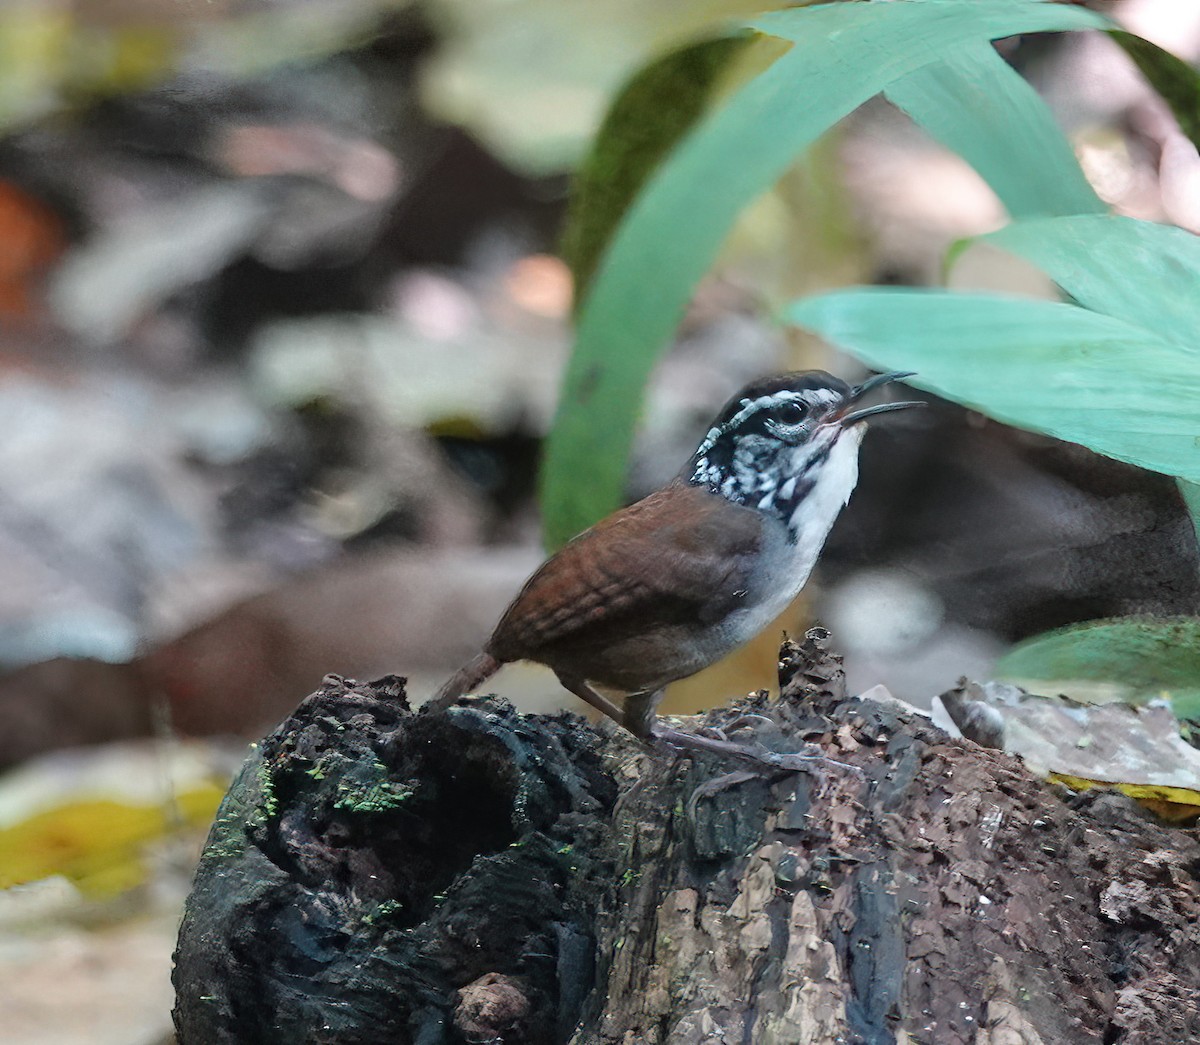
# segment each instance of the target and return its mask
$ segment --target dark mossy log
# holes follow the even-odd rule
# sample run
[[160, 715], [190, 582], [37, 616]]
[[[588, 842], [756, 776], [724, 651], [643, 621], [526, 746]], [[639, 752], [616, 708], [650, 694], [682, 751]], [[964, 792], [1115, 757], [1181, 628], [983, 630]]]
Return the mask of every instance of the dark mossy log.
[[708, 715], [708, 725], [783, 753], [812, 741], [862, 774], [830, 769], [822, 777], [769, 771], [721, 789], [702, 787], [739, 766], [646, 751], [616, 728], [590, 726], [577, 717], [521, 718], [505, 705], [486, 701], [437, 714], [410, 713], [399, 678], [360, 685], [333, 677], [256, 750], [229, 792], [201, 862], [176, 951], [176, 1024], [181, 1045], [230, 1042], [457, 1043], [891, 1043], [1002, 1045], [1200, 1041], [1200, 845], [1194, 832], [1160, 826], [1123, 796], [1098, 792], [1076, 795], [1048, 786], [1011, 757], [949, 737], [904, 706], [845, 696], [839, 665], [812, 632], [802, 646], [786, 645], [781, 663], [782, 701], [756, 699]]

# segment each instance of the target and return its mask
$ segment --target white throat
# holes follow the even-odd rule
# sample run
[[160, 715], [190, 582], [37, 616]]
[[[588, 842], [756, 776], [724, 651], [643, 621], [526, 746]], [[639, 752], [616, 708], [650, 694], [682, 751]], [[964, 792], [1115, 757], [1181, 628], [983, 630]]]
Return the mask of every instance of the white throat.
[[865, 426], [860, 425], [840, 434], [822, 465], [816, 482], [799, 501], [790, 514], [767, 527], [758, 569], [750, 588], [758, 596], [749, 599], [743, 611], [732, 615], [721, 627], [721, 641], [729, 650], [760, 632], [781, 614], [805, 585], [818, 559], [830, 529], [852, 493], [857, 480], [859, 447]]
[[842, 508], [846, 505], [857, 483], [859, 448], [867, 426], [859, 424], [841, 433], [830, 450], [827, 458], [817, 473], [813, 487], [798, 503], [788, 519], [789, 536], [798, 547], [811, 554], [814, 562]]

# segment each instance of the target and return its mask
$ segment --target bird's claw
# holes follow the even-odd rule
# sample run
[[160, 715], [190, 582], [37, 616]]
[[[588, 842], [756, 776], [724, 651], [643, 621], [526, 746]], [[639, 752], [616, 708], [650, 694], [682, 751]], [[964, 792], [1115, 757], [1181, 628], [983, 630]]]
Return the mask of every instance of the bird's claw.
[[763, 761], [780, 769], [793, 772], [807, 772], [814, 768], [832, 767], [865, 781], [865, 774], [860, 767], [831, 758], [813, 745], [809, 745], [807, 751], [782, 753], [763, 750]]
[[655, 739], [676, 749], [705, 751], [751, 763], [752, 767], [727, 773], [700, 786], [694, 791], [687, 804], [688, 816], [693, 819], [696, 806], [701, 799], [714, 796], [722, 791], [760, 776], [764, 770], [776, 773], [805, 773], [814, 776], [820, 790], [824, 790], [828, 777], [827, 770], [833, 767], [865, 781], [865, 775], [859, 767], [830, 758], [814, 745], [808, 743], [801, 752], [778, 752], [770, 750], [760, 743], [743, 744], [699, 733], [688, 733], [659, 723], [652, 732]]
[[827, 767], [835, 768], [859, 777], [864, 777], [863, 771], [859, 767], [831, 758], [815, 745], [807, 744], [803, 751], [789, 752], [772, 751], [761, 744], [757, 743], [750, 745], [739, 745], [742, 749], [740, 757], [756, 762], [766, 767], [784, 772], [806, 772], [819, 771]]

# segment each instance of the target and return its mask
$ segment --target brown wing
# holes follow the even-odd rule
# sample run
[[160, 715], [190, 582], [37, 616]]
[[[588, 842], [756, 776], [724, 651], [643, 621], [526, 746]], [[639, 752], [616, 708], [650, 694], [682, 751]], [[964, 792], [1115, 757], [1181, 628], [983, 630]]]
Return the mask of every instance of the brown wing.
[[568, 643], [585, 629], [588, 640], [602, 643], [672, 624], [709, 624], [740, 604], [761, 538], [761, 521], [757, 513], [704, 490], [676, 481], [579, 535], [538, 569], [502, 617], [486, 649], [499, 660], [538, 659], [539, 649]]

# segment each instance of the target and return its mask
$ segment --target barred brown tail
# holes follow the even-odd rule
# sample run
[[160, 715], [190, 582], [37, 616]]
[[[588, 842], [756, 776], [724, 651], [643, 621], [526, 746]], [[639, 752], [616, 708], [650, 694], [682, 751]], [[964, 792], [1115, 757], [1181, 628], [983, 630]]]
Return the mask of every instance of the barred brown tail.
[[422, 710], [438, 711], [444, 710], [454, 704], [458, 699], [495, 674], [503, 664], [488, 653], [480, 653], [451, 676], [432, 698], [424, 704]]

